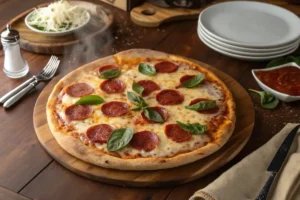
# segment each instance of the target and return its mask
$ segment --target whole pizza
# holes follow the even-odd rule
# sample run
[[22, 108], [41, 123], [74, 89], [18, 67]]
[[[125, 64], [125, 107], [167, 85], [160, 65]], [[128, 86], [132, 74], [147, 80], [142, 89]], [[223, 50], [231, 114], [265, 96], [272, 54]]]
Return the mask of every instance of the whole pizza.
[[217, 151], [224, 145], [232, 134], [235, 126], [235, 104], [230, 92], [223, 82], [210, 71], [195, 63], [181, 57], [145, 49], [132, 49], [106, 57], [85, 65], [73, 71], [60, 80], [55, 86], [48, 100], [47, 107], [47, 118], [50, 129], [60, 146], [70, 154], [86, 162], [103, 167], [124, 170], [155, 170], [175, 167], [196, 161]]

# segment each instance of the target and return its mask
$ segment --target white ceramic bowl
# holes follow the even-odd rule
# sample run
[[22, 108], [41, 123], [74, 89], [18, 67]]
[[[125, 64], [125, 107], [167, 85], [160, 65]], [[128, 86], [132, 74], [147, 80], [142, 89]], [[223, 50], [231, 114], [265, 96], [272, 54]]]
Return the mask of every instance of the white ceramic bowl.
[[[47, 36], [61, 36], [68, 35], [76, 31], [77, 31], [85, 26], [90, 20], [90, 16], [89, 12], [86, 12], [87, 17], [87, 21], [81, 25], [75, 28], [63, 31], [58, 32], [54, 32], [42, 31], [35, 28], [30, 25], [29, 25], [28, 21], [31, 16], [32, 15], [34, 11], [31, 12], [26, 16], [25, 21], [26, 26], [33, 31]], [[43, 8], [38, 8], [41, 9]]]
[[300, 96], [296, 96], [290, 95], [283, 93], [277, 91], [264, 84], [263, 82], [259, 80], [255, 74], [255, 72], [262, 71], [270, 71], [275, 69], [282, 68], [289, 66], [294, 66], [300, 69], [300, 65], [299, 67], [296, 63], [292, 62], [293, 63], [289, 63], [282, 65], [270, 68], [262, 69], [254, 69], [252, 70], [252, 74], [256, 81], [259, 85], [264, 91], [272, 93], [276, 98], [284, 102], [290, 102], [300, 100]]

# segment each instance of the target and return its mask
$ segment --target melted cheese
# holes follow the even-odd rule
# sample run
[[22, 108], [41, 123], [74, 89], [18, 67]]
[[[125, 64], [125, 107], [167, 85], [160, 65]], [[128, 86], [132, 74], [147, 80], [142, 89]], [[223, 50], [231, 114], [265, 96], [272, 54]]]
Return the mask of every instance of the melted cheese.
[[[115, 101], [119, 101], [127, 103], [133, 108], [136, 107], [127, 99], [126, 94], [127, 91], [132, 91], [132, 83], [141, 80], [151, 80], [158, 84], [161, 90], [155, 91], [148, 96], [143, 98], [149, 106], [160, 106], [156, 100], [156, 94], [163, 89], [175, 89], [181, 93], [184, 97], [184, 101], [181, 105], [161, 106], [168, 110], [169, 118], [164, 124], [150, 124], [143, 121], [139, 112], [130, 111], [126, 115], [119, 117], [108, 117], [104, 116], [101, 110], [101, 105], [93, 106], [94, 111], [92, 117], [79, 121], [72, 121], [68, 123], [73, 125], [79, 133], [85, 133], [87, 129], [91, 126], [102, 123], [106, 123], [116, 128], [133, 127], [136, 132], [147, 130], [152, 131], [158, 135], [160, 142], [158, 146], [153, 150], [149, 152], [136, 150], [128, 146], [117, 152], [122, 156], [131, 155], [139, 155], [143, 157], [169, 157], [178, 153], [195, 149], [205, 145], [204, 144], [212, 140], [205, 134], [199, 135], [193, 135], [189, 141], [180, 143], [174, 142], [165, 135], [164, 130], [165, 125], [170, 124], [175, 124], [177, 120], [186, 123], [195, 123], [206, 124], [213, 117], [219, 114], [224, 109], [221, 105], [222, 95], [221, 88], [214, 83], [210, 82], [205, 83], [196, 88], [187, 89], [183, 88], [176, 89], [180, 82], [179, 81], [182, 76], [187, 75], [196, 75], [200, 73], [199, 71], [190, 69], [184, 64], [177, 63], [179, 67], [178, 71], [173, 73], [159, 73], [154, 76], [147, 76], [138, 72], [137, 68], [123, 70], [129, 67], [124, 65], [121, 76], [117, 78], [123, 81], [127, 87], [123, 93], [115, 94], [107, 94], [102, 91], [99, 86], [105, 80], [99, 78], [94, 72], [86, 75], [82, 80], [82, 82], [89, 83], [95, 90], [93, 94], [101, 96], [106, 102]], [[201, 114], [195, 111], [185, 109], [184, 106], [189, 105], [192, 100], [197, 98], [206, 98], [216, 100], [219, 107], [219, 112], [214, 114]], [[61, 118], [65, 120], [64, 109], [69, 106], [75, 103], [79, 98], [70, 97], [69, 95], [65, 94], [62, 99], [62, 104], [57, 104], [57, 111]], [[106, 144], [95, 144], [97, 148], [107, 152]]]

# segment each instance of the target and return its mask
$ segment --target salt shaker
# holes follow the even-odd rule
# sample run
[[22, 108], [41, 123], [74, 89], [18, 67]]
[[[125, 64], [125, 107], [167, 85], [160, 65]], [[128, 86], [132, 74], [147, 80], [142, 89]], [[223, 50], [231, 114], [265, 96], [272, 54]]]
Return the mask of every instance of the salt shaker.
[[10, 24], [7, 24], [7, 29], [1, 33], [1, 42], [3, 46], [5, 58], [4, 56], [4, 66], [3, 70], [6, 75], [11, 78], [19, 78], [24, 76], [28, 73], [29, 69], [27, 62], [24, 59], [21, 53], [19, 44], [20, 36], [18, 31], [11, 29], [11, 28]]

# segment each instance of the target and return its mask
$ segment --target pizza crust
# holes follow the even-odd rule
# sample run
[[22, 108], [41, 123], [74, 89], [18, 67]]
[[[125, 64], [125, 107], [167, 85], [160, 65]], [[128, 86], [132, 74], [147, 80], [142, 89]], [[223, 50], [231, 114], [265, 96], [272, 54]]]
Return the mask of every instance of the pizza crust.
[[77, 80], [80, 80], [80, 74], [85, 73], [98, 68], [99, 66], [109, 64], [119, 64], [125, 62], [130, 62], [130, 59], [137, 59], [141, 61], [146, 60], [145, 56], [157, 58], [162, 60], [166, 60], [184, 62], [196, 67], [200, 67], [199, 65], [180, 57], [160, 52], [144, 49], [133, 49], [127, 51], [121, 52], [113, 56], [103, 58], [83, 66], [73, 71], [63, 78], [57, 83], [49, 97], [46, 110], [48, 122], [50, 129], [58, 143], [62, 148], [72, 155], [86, 162], [94, 164], [101, 167], [123, 170], [156, 170], [176, 167], [196, 161], [213, 153], [220, 149], [228, 140], [232, 134], [235, 126], [235, 104], [232, 95], [223, 82], [218, 79], [212, 72], [201, 67], [201, 72], [205, 72], [207, 76], [209, 76], [218, 81], [218, 82], [224, 89], [228, 111], [228, 118], [224, 120], [222, 124], [214, 135], [213, 141], [202, 147], [192, 151], [184, 153], [181, 153], [172, 157], [165, 158], [159, 157], [149, 157], [143, 158], [125, 159], [113, 156], [86, 145], [81, 141], [72, 136], [62, 133], [61, 133], [55, 110], [55, 105], [58, 95], [64, 87]]

